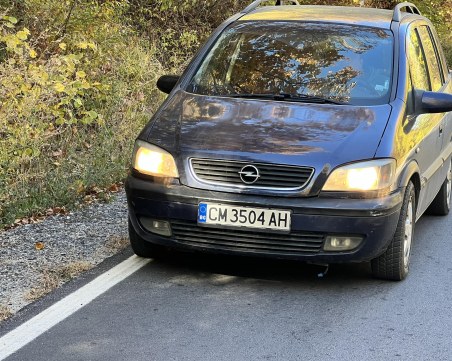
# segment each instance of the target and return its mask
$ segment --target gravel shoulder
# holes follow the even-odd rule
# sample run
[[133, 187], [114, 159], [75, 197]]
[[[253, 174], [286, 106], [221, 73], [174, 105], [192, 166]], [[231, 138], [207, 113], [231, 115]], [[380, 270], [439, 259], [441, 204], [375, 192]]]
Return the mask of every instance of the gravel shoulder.
[[127, 222], [127, 207], [125, 194], [122, 190], [108, 203], [97, 203], [66, 215], [52, 216], [39, 223], [26, 225], [0, 233], [0, 321], [14, 314], [22, 308], [43, 296], [83, 272], [97, 265], [107, 258], [117, 253], [128, 245]]

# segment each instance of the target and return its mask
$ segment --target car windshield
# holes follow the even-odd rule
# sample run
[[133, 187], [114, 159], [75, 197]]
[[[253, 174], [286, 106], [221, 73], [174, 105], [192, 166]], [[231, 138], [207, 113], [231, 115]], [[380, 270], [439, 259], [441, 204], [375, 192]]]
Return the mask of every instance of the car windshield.
[[390, 96], [393, 55], [393, 37], [391, 31], [368, 27], [332, 24], [289, 22], [239, 22], [226, 29], [218, 39], [202, 62], [187, 88], [192, 93], [217, 96], [255, 97], [274, 96], [276, 100], [299, 101], [310, 102], [310, 98], [317, 103], [319, 99], [356, 105], [375, 105], [388, 103]]

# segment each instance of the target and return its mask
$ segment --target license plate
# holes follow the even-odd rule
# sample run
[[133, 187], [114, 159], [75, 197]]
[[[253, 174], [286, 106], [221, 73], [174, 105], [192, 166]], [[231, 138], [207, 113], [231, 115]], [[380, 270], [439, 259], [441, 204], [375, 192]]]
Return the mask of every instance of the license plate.
[[208, 203], [199, 203], [198, 210], [198, 224], [203, 225], [221, 225], [231, 227], [235, 227], [284, 231], [290, 231], [291, 223], [291, 211], [237, 206]]

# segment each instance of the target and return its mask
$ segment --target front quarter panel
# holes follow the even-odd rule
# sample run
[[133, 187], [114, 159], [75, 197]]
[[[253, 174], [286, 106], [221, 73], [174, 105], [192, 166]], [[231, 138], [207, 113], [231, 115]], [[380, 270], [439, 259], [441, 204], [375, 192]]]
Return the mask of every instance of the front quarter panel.
[[[399, 41], [399, 58], [397, 88], [396, 99], [391, 103], [393, 111], [375, 156], [379, 158], [391, 157], [397, 160], [397, 185], [404, 188], [409, 180], [413, 179], [418, 191], [418, 219], [434, 198], [445, 177], [445, 173], [441, 171], [445, 162], [449, 159], [452, 152], [452, 128], [451, 113], [412, 115], [412, 110], [408, 105], [412, 90], [408, 66], [406, 34], [410, 24], [406, 23], [400, 26], [398, 37]], [[441, 90], [450, 94], [451, 83], [449, 74], [449, 81]]]

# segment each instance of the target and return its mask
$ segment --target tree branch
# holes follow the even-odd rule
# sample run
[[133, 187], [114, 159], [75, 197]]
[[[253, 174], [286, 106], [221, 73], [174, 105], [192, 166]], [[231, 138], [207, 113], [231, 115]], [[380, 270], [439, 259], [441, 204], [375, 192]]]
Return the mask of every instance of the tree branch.
[[71, 17], [73, 11], [75, 7], [77, 0], [73, 0], [70, 7], [68, 14], [69, 15], [67, 15], [61, 30], [60, 32], [62, 36], [64, 36], [66, 32], [67, 26]]

